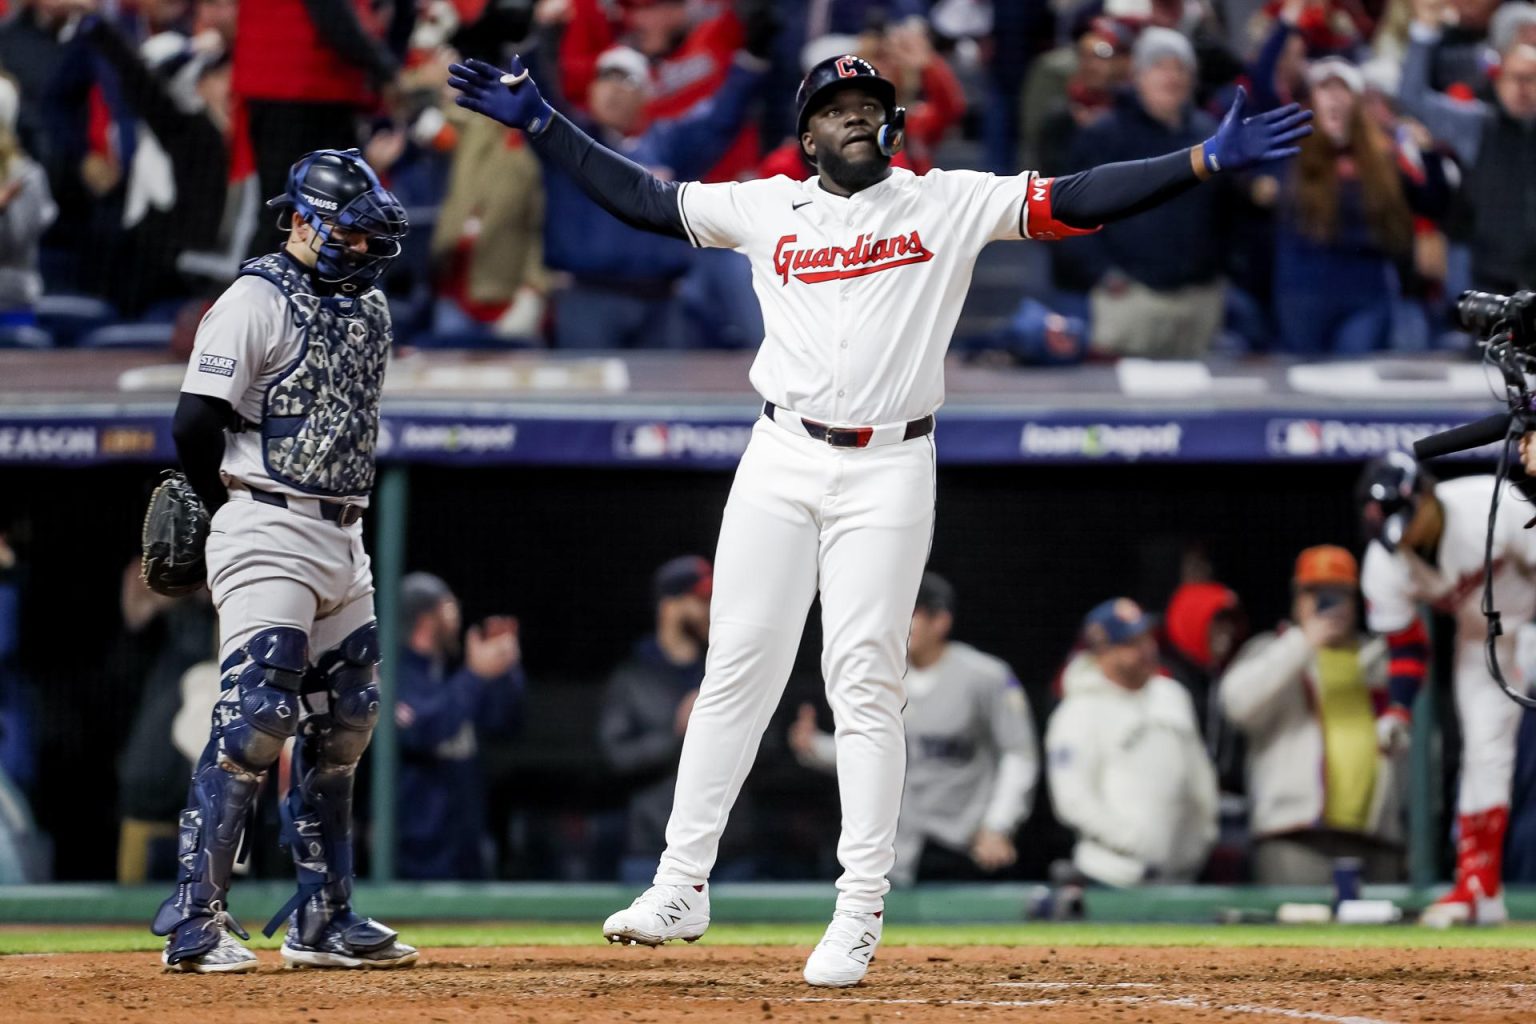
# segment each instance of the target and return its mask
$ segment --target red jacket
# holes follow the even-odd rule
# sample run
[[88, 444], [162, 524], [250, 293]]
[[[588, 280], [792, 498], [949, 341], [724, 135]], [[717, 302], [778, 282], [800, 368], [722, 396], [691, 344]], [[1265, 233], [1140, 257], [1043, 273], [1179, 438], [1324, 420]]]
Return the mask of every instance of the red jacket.
[[[732, 10], [728, 10], [697, 24], [674, 50], [652, 65], [653, 94], [645, 111], [650, 119], [677, 117], [719, 90], [744, 39], [743, 27]], [[561, 87], [567, 100], [578, 107], [585, 106], [587, 93], [595, 77], [597, 59], [603, 51], [619, 42], [614, 25], [607, 18], [597, 0], [573, 0], [571, 17], [562, 36], [559, 57]], [[747, 123], [722, 158], [701, 179], [707, 182], [733, 180], [753, 172], [762, 151], [755, 124]]]
[[[366, 71], [343, 60], [318, 34], [301, 0], [261, 0], [239, 4], [233, 59], [233, 92], [243, 99], [367, 104], [373, 97]], [[353, 0], [363, 30], [376, 39], [383, 38], [384, 26], [374, 14], [370, 0]]]

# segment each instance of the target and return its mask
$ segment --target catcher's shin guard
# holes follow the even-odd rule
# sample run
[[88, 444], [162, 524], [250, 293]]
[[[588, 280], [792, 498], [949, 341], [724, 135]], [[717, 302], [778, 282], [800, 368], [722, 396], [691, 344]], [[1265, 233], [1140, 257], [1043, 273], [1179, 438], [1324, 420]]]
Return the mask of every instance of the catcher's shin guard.
[[150, 927], [155, 935], [169, 935], [165, 961], [170, 966], [207, 952], [219, 942], [221, 919], [229, 920], [235, 933], [248, 937], [227, 915], [227, 898], [231, 871], [243, 838], [248, 813], [264, 774], [294, 732], [298, 718], [298, 693], [308, 658], [308, 640], [303, 631], [290, 627], [276, 627], [258, 632], [243, 649], [226, 660], [221, 696], [213, 711], [211, 737], [193, 773], [187, 808], [181, 813], [178, 852], [178, 878], [175, 892], [161, 905]]
[[333, 931], [347, 948], [364, 953], [391, 944], [398, 934], [352, 911], [350, 904], [355, 856], [351, 828], [355, 769], [369, 742], [379, 713], [379, 691], [373, 675], [380, 659], [376, 623], [369, 623], [346, 638], [338, 647], [324, 654], [304, 682], [304, 698], [308, 711], [293, 758], [293, 783], [283, 805], [286, 836], [293, 852], [299, 885], [297, 893], [269, 922], [264, 932], [270, 937], [290, 914], [295, 914], [290, 940], [307, 947], [319, 947]]

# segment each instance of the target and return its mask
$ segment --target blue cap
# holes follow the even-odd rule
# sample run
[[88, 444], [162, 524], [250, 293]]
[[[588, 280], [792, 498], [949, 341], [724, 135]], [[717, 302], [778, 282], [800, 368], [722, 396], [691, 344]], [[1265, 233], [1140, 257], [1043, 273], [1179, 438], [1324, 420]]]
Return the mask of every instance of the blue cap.
[[710, 562], [701, 556], [687, 555], [672, 559], [658, 569], [653, 578], [653, 591], [655, 599], [659, 601], [665, 598], [687, 595], [709, 598], [712, 594], [713, 571]]
[[1105, 601], [1093, 608], [1084, 619], [1082, 630], [1083, 639], [1091, 647], [1097, 647], [1127, 643], [1151, 631], [1157, 624], [1156, 616], [1146, 612], [1130, 598], [1120, 597]]

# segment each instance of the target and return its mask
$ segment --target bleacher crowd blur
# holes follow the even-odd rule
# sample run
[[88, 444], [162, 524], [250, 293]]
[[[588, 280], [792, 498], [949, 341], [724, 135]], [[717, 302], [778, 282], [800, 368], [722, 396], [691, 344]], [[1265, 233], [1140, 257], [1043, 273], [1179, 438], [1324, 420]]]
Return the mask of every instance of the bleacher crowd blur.
[[992, 247], [956, 342], [1025, 363], [1066, 363], [1106, 354], [1197, 357], [1210, 350], [1312, 354], [1421, 350], [1464, 344], [1448, 317], [1448, 299], [1467, 286], [1509, 292], [1536, 279], [1536, 4], [1493, 0], [936, 0], [57, 0], [0, 0], [0, 345], [188, 347], [200, 313], [248, 257], [279, 241], [263, 200], [282, 192], [287, 167], [309, 148], [358, 146], [407, 206], [415, 230], [387, 282], [400, 343], [420, 347], [753, 348], [763, 330], [743, 257], [646, 235], [610, 219], [512, 133], [453, 106], [444, 84], [453, 59], [524, 54], [547, 95], [600, 140], [666, 176], [707, 180], [809, 174], [793, 136], [793, 93], [803, 69], [832, 52], [858, 51], [891, 77], [910, 113], [904, 164], [1060, 174], [1102, 162], [1150, 156], [1204, 140], [1241, 85], [1256, 110], [1295, 100], [1313, 107], [1318, 128], [1294, 162], [1219, 182], [1091, 237], [1045, 246]]

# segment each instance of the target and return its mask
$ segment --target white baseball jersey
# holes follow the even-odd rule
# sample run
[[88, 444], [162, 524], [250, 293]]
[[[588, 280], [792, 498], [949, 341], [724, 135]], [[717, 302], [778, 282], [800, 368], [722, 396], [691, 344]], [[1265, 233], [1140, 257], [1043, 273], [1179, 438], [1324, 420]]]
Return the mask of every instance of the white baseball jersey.
[[[1428, 605], [1441, 613], [1455, 616], [1459, 637], [1481, 639], [1486, 623], [1481, 613], [1487, 520], [1492, 498], [1493, 476], [1479, 475], [1438, 483], [1434, 492], [1444, 511], [1444, 526], [1433, 565], [1405, 547], [1391, 553], [1377, 541], [1368, 546], [1362, 567], [1361, 586], [1366, 603], [1368, 627], [1375, 633], [1388, 634], [1408, 627], [1419, 614], [1419, 605]], [[1495, 603], [1510, 631], [1536, 614], [1536, 531], [1522, 528], [1532, 514], [1532, 506], [1507, 489], [1501, 501], [1494, 544]]]
[[824, 191], [816, 177], [800, 183], [787, 177], [713, 184], [685, 183], [677, 191], [683, 225], [694, 246], [731, 248], [748, 256], [766, 333], [749, 378], [762, 397], [801, 416], [834, 425], [878, 425], [913, 420], [934, 412], [944, 400], [943, 360], [968, 290], [976, 257], [989, 241], [1054, 236], [1049, 218], [1049, 182], [1030, 173], [1005, 178], [982, 172], [932, 170], [923, 176], [895, 167], [887, 179], [846, 198]]

